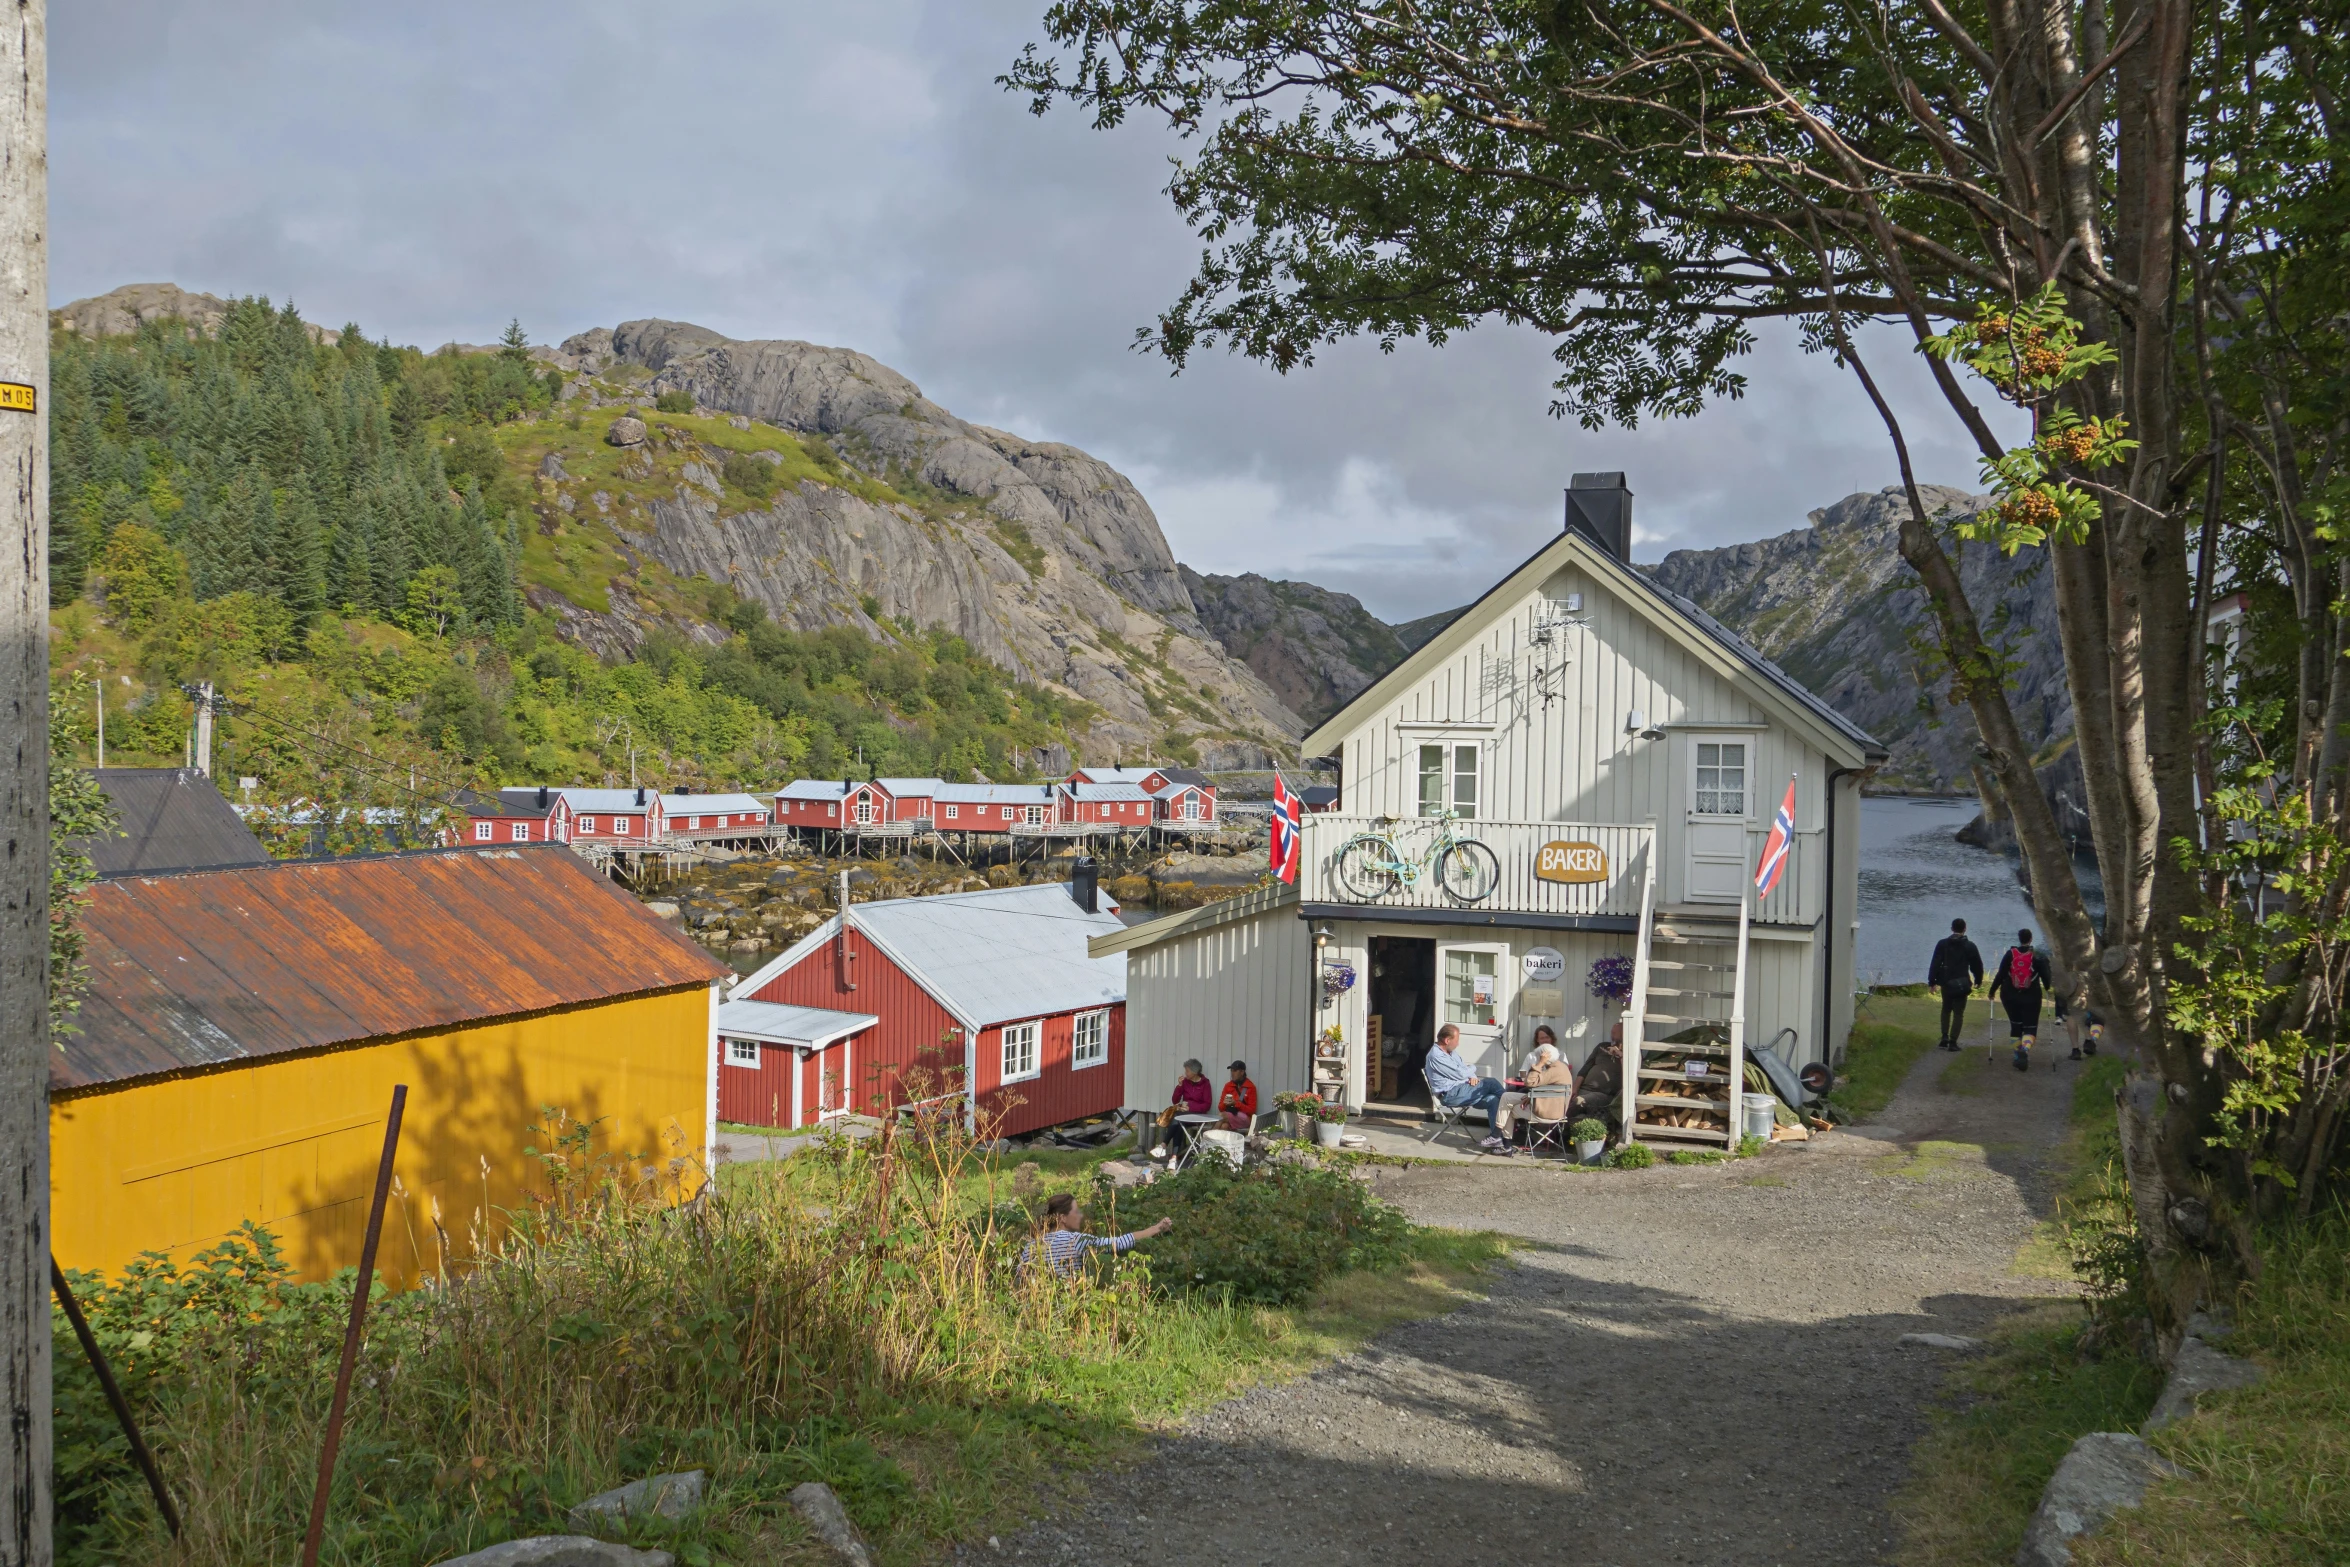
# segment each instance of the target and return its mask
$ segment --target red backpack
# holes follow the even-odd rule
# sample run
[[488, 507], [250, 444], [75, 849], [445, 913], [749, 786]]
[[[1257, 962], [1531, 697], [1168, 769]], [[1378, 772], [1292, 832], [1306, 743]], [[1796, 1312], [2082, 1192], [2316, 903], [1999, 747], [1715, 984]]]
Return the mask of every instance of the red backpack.
[[2035, 956], [2033, 949], [2017, 947], [2009, 950], [2006, 959], [2008, 988], [2015, 990], [2023, 990], [2031, 988], [2034, 982]]

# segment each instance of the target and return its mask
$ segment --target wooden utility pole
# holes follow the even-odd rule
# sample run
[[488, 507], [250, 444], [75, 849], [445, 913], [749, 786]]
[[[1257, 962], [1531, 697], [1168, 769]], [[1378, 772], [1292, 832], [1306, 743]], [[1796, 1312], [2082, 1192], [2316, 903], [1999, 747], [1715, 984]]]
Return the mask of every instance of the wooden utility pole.
[[47, 598], [48, 484], [47, 138], [45, 0], [13, 0], [14, 16], [0, 23], [0, 471], [0, 686], [0, 1397], [8, 1421], [6, 1471], [0, 1478], [0, 1567], [49, 1567], [51, 1560], [52, 1420], [49, 1277], [50, 1224], [47, 1104], [49, 1057]]

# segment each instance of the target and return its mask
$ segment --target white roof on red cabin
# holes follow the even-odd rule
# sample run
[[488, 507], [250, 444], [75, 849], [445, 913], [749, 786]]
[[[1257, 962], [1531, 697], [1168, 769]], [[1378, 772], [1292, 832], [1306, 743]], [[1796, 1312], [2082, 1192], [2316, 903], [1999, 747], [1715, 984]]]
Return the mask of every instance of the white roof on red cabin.
[[[1088, 956], [1089, 939], [1125, 929], [1109, 896], [1100, 895], [1098, 913], [1087, 914], [1073, 899], [1065, 882], [851, 905], [852, 926], [969, 1028], [1124, 1002], [1127, 972], [1123, 953], [1099, 959]], [[734, 993], [747, 996], [838, 936], [837, 914], [773, 961], [735, 984]]]
[[941, 784], [934, 797], [939, 802], [965, 804], [1051, 805], [1055, 786], [1026, 784], [957, 784]]
[[1146, 802], [1153, 797], [1136, 784], [1125, 782], [1079, 782], [1065, 786], [1073, 798], [1081, 802]]
[[885, 777], [873, 780], [893, 796], [918, 798], [934, 796], [943, 781], [936, 778]]
[[1099, 784], [1130, 784], [1138, 787], [1147, 779], [1163, 771], [1155, 767], [1085, 767], [1077, 770], [1074, 776], [1077, 780]]
[[664, 795], [663, 808], [667, 814], [711, 814], [764, 813], [769, 809], [768, 804], [744, 793], [698, 795]]
[[[610, 789], [561, 786], [548, 786], [550, 802], [560, 797], [574, 812], [612, 813], [628, 813], [651, 810], [662, 798], [657, 790], [649, 787], [642, 790], [643, 799], [639, 802], [637, 789], [629, 788]], [[513, 786], [499, 789], [500, 798], [535, 803], [539, 786]]]
[[879, 1022], [876, 1015], [747, 1000], [727, 1000], [718, 1007], [717, 1032], [723, 1037], [741, 1038], [786, 1045], [821, 1048]]
[[834, 801], [840, 800], [856, 785], [842, 781], [802, 779], [787, 784], [774, 793], [777, 799], [800, 799]]
[[1205, 795], [1210, 792], [1209, 786], [1203, 784], [1176, 782], [1171, 782], [1153, 792], [1155, 799], [1170, 799], [1187, 792], [1197, 792]]

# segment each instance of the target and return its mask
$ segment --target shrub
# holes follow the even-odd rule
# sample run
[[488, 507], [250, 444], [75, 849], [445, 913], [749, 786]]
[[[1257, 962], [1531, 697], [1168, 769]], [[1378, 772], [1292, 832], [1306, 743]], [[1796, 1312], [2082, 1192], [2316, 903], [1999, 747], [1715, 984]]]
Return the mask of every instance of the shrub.
[[1568, 1135], [1571, 1141], [1578, 1143], [1604, 1141], [1608, 1135], [1607, 1123], [1596, 1118], [1586, 1117], [1577, 1120], [1570, 1126]]
[[1614, 1150], [1608, 1157], [1609, 1166], [1621, 1169], [1647, 1168], [1655, 1162], [1654, 1151], [1644, 1144], [1629, 1142]]
[[1730, 1156], [1722, 1150], [1710, 1149], [1679, 1149], [1668, 1152], [1667, 1161], [1675, 1165], [1705, 1165], [1725, 1162]]
[[1266, 1165], [1236, 1172], [1222, 1162], [1202, 1160], [1172, 1177], [1126, 1195], [1116, 1204], [1115, 1227], [1124, 1230], [1172, 1217], [1173, 1229], [1147, 1245], [1151, 1282], [1160, 1289], [1226, 1294], [1235, 1301], [1283, 1305], [1301, 1300], [1332, 1275], [1351, 1268], [1390, 1266], [1402, 1260], [1410, 1228], [1404, 1216], [1342, 1172], [1301, 1164]]
[[724, 482], [759, 500], [765, 500], [772, 496], [777, 484], [778, 472], [776, 466], [755, 456], [742, 453], [732, 453], [723, 461], [722, 476]]
[[1769, 1145], [1769, 1139], [1747, 1135], [1739, 1138], [1733, 1157], [1742, 1159], [1754, 1157], [1762, 1153]]
[[691, 414], [695, 408], [695, 401], [691, 393], [679, 389], [660, 392], [655, 399], [655, 409], [661, 413], [679, 414]]

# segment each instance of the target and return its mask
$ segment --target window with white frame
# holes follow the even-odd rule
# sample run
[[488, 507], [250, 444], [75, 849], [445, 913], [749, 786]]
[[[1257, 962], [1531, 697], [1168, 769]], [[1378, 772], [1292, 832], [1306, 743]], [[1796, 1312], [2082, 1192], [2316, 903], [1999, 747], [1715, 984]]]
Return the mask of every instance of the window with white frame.
[[583, 833], [592, 833], [596, 831], [596, 817], [592, 815], [582, 815], [577, 820], [577, 830]]
[[612, 829], [615, 834], [626, 835], [632, 830], [632, 819], [625, 817], [615, 817], [613, 820]]
[[474, 836], [477, 841], [487, 841], [491, 839], [495, 828], [492, 823], [485, 821], [474, 823]]
[[511, 825], [510, 832], [511, 841], [523, 842], [528, 841], [530, 836], [530, 828], [528, 823], [522, 822], [516, 822]]
[[1108, 1057], [1109, 1014], [1105, 1009], [1078, 1014], [1074, 1020], [1071, 1069], [1081, 1069], [1106, 1064]]
[[1418, 747], [1418, 814], [1424, 817], [1435, 816], [1449, 808], [1465, 818], [1476, 817], [1479, 799], [1480, 753], [1478, 744], [1472, 743], [1424, 744]]
[[874, 801], [870, 795], [860, 795], [857, 799], [855, 807], [855, 819], [861, 824], [871, 824], [874, 820]]
[[1039, 1023], [1032, 1021], [1005, 1025], [1002, 1031], [1001, 1071], [1000, 1081], [1006, 1084], [1036, 1078], [1039, 1074]]
[[1027, 825], [1038, 825], [1042, 823], [1044, 807], [1038, 805], [1025, 806], [1026, 820]]
[[959, 806], [955, 804], [948, 804], [945, 808], [945, 817], [949, 820], [959, 819]]
[[725, 1041], [726, 1047], [725, 1060], [729, 1066], [755, 1068], [761, 1065], [761, 1046], [756, 1040], [729, 1038]]
[[1747, 815], [1747, 745], [1743, 742], [1704, 742], [1697, 745], [1694, 810], [1697, 814], [1743, 817]]
[[1185, 820], [1196, 821], [1201, 819], [1202, 811], [1200, 797], [1195, 793], [1185, 795], [1183, 803], [1183, 815]]
[[1009, 805], [1001, 807], [1002, 820], [1009, 821], [1014, 820], [1015, 808]]

